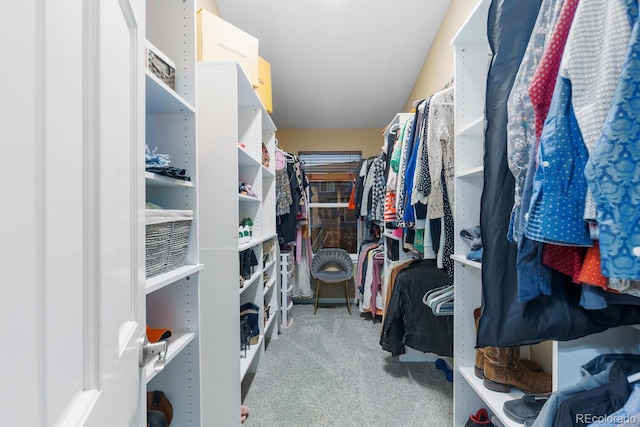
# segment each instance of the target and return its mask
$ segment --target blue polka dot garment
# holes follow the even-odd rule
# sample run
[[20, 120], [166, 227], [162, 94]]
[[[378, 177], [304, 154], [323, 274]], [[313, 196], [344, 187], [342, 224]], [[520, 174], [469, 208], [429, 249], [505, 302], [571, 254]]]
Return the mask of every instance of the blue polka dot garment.
[[525, 234], [529, 239], [562, 245], [585, 246], [592, 246], [588, 224], [583, 218], [587, 186], [584, 174], [584, 168], [588, 155], [571, 103], [571, 83], [567, 78], [558, 77], [547, 118], [544, 125], [540, 140], [538, 154], [538, 166], [535, 172], [531, 202], [528, 213]]

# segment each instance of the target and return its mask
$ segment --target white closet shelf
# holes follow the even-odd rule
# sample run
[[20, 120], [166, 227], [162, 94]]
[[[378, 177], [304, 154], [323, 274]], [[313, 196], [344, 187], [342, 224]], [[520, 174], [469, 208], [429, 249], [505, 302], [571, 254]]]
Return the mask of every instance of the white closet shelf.
[[475, 376], [473, 366], [470, 367], [459, 367], [458, 372], [463, 376], [467, 383], [471, 386], [487, 405], [492, 413], [495, 414], [506, 427], [521, 427], [522, 425], [511, 420], [504, 414], [503, 407], [504, 403], [509, 400], [520, 399], [524, 394], [523, 392], [513, 387], [509, 393], [502, 393], [489, 390], [483, 385], [483, 381]]
[[148, 70], [145, 70], [146, 90], [146, 114], [170, 114], [184, 112], [188, 112], [195, 113], [195, 108], [188, 102], [169, 87], [157, 77]]
[[239, 294], [242, 295], [248, 288], [257, 283], [258, 283], [258, 277], [259, 279], [262, 275], [261, 271], [255, 271], [249, 279], [245, 280], [244, 285], [243, 287], [239, 289]]
[[[166, 358], [166, 364], [169, 364], [195, 337], [195, 333], [185, 332], [180, 333], [178, 332], [172, 331], [172, 336], [167, 341], [168, 344]], [[153, 366], [156, 359], [155, 357], [145, 365], [145, 374], [147, 383], [159, 373], [155, 371]]]
[[[240, 357], [241, 382], [243, 380], [251, 365], [259, 351], [262, 344], [263, 339], [264, 339], [262, 334], [259, 337], [258, 344], [252, 345], [247, 349], [246, 353], [246, 357]], [[244, 351], [241, 350], [240, 354], [243, 355]]]
[[147, 295], [161, 288], [193, 274], [203, 269], [205, 265], [201, 264], [195, 264], [193, 265], [185, 265], [181, 267], [163, 274], [146, 279], [145, 285], [146, 293]]
[[452, 256], [451, 254], [451, 259], [464, 265], [466, 265], [474, 268], [481, 269], [483, 265], [479, 262], [469, 260], [463, 255], [453, 254]]
[[178, 179], [165, 176], [150, 172], [145, 172], [145, 179], [147, 187], [186, 187], [191, 188], [194, 186], [193, 182]]
[[481, 179], [483, 178], [484, 166], [480, 166], [478, 167], [462, 171], [461, 173], [457, 175], [457, 178], [468, 179]]
[[456, 131], [456, 136], [482, 136], [484, 129], [484, 114], [470, 122], [468, 125], [462, 127], [460, 130]]
[[265, 327], [265, 333], [269, 333], [269, 331], [274, 324], [276, 323], [275, 320], [277, 317], [277, 306], [273, 312], [271, 312], [271, 307], [270, 309], [270, 313], [271, 313], [268, 320], [267, 321]]
[[261, 198], [257, 197], [247, 196], [249, 195], [238, 194], [239, 200], [241, 202], [248, 202], [259, 203], [262, 201]]
[[257, 168], [262, 167], [261, 163], [242, 147], [238, 146], [238, 164], [241, 166], [248, 166]]
[[384, 236], [391, 239], [398, 241], [401, 241], [402, 238], [398, 236], [396, 236], [392, 234], [391, 233], [386, 231], [388, 229], [385, 229]]
[[269, 240], [277, 235], [274, 233], [261, 237], [252, 239], [250, 242], [246, 243], [240, 244], [238, 248], [241, 251], [251, 248], [268, 240]]
[[265, 271], [272, 268], [272, 267], [276, 265], [276, 261], [274, 260], [267, 262], [264, 267], [264, 269]]
[[263, 294], [266, 295], [274, 286], [276, 282], [276, 280], [275, 278], [271, 278], [266, 284], [263, 290]]
[[263, 165], [263, 179], [271, 179], [275, 178], [275, 171], [273, 171]]

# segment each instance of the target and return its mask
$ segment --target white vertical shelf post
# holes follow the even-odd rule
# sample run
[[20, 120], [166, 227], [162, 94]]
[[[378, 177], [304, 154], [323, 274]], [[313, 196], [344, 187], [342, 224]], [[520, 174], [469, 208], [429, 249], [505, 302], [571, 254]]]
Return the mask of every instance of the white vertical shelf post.
[[[278, 256], [275, 226], [275, 161], [266, 166], [262, 162], [262, 143], [266, 146], [271, 158], [275, 158], [275, 126], [241, 66], [234, 62], [199, 62], [197, 66], [197, 110], [200, 114], [197, 127], [200, 177], [199, 193], [200, 209], [200, 260], [206, 267], [201, 276], [200, 311], [201, 319], [202, 425], [240, 425], [241, 383], [247, 373], [256, 373], [265, 352], [265, 341], [278, 334]], [[250, 302], [258, 306], [259, 339], [241, 357], [240, 342], [240, 305]], [[253, 251], [258, 262], [240, 289], [240, 254], [247, 250]], [[254, 221], [250, 238], [239, 240], [239, 224], [245, 217]], [[240, 181], [251, 186], [252, 194], [243, 195], [239, 193]], [[273, 316], [267, 323], [264, 311], [265, 302], [271, 306]], [[270, 260], [263, 264], [263, 255], [268, 249]]]

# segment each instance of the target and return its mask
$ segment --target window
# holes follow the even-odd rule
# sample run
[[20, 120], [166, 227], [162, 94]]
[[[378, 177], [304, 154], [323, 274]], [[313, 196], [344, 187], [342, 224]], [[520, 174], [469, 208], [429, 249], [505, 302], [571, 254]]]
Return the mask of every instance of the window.
[[342, 248], [353, 254], [357, 253], [358, 238], [357, 227], [357, 216], [355, 211], [348, 208], [348, 203], [361, 160], [361, 152], [299, 152], [298, 156], [304, 163], [304, 170], [310, 184], [310, 217], [311, 239], [314, 252], [318, 249], [325, 247], [337, 247]]

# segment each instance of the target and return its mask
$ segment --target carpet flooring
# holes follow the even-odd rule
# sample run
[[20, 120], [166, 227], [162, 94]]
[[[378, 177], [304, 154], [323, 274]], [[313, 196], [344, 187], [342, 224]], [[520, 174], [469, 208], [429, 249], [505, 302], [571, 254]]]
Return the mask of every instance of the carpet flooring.
[[314, 317], [312, 304], [296, 304], [292, 309], [293, 324], [268, 342], [264, 357], [256, 374], [248, 374], [242, 384], [242, 402], [249, 407], [251, 412], [244, 425], [249, 427], [346, 426], [402, 427], [417, 426], [451, 426], [453, 409], [453, 384], [447, 381], [443, 372], [428, 362], [401, 362], [379, 346], [380, 322], [374, 323], [369, 315], [361, 315], [356, 307], [352, 306], [353, 316], [349, 315], [344, 305], [320, 307]]

